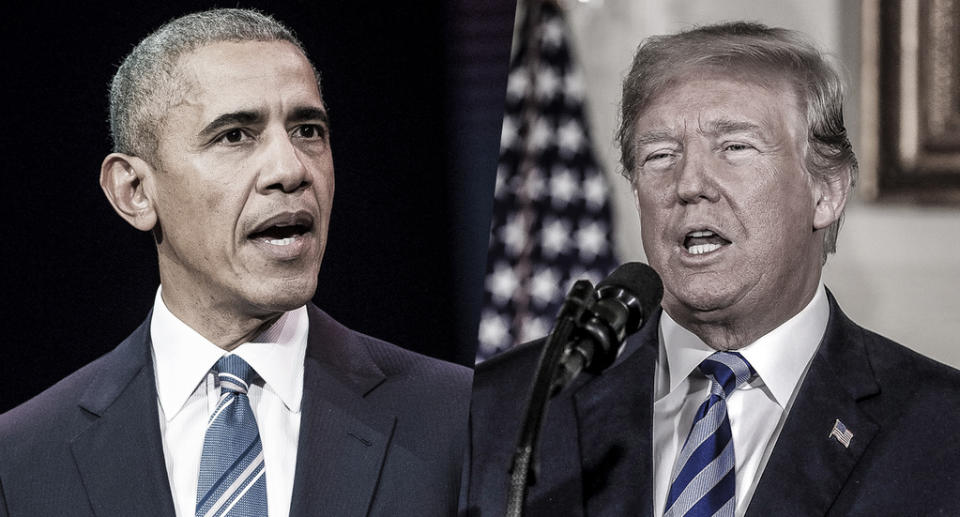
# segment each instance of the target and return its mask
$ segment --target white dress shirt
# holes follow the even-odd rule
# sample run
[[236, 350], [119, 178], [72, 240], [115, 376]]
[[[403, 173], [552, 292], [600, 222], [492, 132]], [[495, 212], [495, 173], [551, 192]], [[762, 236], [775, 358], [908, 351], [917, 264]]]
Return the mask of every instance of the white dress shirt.
[[[219, 388], [210, 370], [226, 352], [203, 337], [172, 314], [165, 305], [158, 288], [151, 320], [152, 355], [155, 368], [163, 452], [177, 516], [192, 517], [195, 513], [198, 477], [207, 420], [217, 405]], [[250, 342], [242, 344], [231, 352], [246, 361], [261, 378], [250, 385], [248, 395], [258, 426], [264, 454], [268, 510], [270, 517], [283, 517], [290, 513], [300, 423], [305, 350], [307, 342], [308, 320], [306, 306], [283, 314], [272, 326]]]
[[[758, 374], [753, 379], [736, 390], [726, 401], [734, 445], [736, 464], [736, 516], [744, 515], [803, 378], [824, 334], [829, 316], [829, 306], [822, 281], [813, 298], [799, 313], [756, 341], [739, 350]], [[662, 516], [670, 486], [675, 460], [691, 428], [696, 411], [709, 394], [709, 380], [697, 370], [698, 364], [716, 351], [675, 321], [664, 311], [659, 324], [660, 350], [655, 376], [655, 398], [653, 418], [655, 514]]]

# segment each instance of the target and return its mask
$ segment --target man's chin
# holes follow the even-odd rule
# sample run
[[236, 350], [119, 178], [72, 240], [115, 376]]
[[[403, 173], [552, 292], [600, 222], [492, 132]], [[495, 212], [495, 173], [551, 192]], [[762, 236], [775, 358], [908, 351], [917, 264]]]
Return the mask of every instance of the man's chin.
[[311, 300], [316, 290], [316, 280], [312, 281], [290, 281], [270, 283], [260, 286], [255, 292], [247, 293], [246, 300], [249, 305], [255, 308], [256, 312], [266, 316], [285, 312], [299, 308]]
[[662, 304], [665, 310], [676, 320], [682, 319], [700, 322], [711, 322], [726, 319], [731, 311], [735, 307], [738, 297], [734, 294], [721, 289], [701, 288], [692, 286], [677, 292], [665, 292]]

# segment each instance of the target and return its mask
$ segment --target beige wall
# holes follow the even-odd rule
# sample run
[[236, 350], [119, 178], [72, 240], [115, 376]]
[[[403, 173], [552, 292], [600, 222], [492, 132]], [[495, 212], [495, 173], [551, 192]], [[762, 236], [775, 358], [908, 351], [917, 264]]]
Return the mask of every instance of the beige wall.
[[[587, 83], [589, 116], [595, 148], [614, 186], [614, 203], [617, 247], [621, 260], [645, 260], [639, 240], [639, 221], [626, 181], [617, 175], [617, 154], [612, 142], [616, 128], [620, 83], [636, 46], [647, 35], [671, 32], [706, 23], [744, 19], [803, 31], [836, 59], [851, 85], [845, 116], [855, 149], [859, 149], [858, 98], [859, 48], [859, 3], [851, 0], [592, 0], [588, 2], [565, 2], [578, 56]], [[830, 259], [825, 271], [825, 283], [834, 293], [849, 316], [861, 324], [943, 362], [960, 368], [960, 208], [936, 208], [870, 203], [855, 199], [847, 210], [847, 219], [839, 238], [838, 253]]]

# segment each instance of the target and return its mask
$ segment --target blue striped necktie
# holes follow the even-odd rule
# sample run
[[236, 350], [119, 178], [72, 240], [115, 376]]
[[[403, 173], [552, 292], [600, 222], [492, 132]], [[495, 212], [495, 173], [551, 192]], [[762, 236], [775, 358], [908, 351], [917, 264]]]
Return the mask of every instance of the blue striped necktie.
[[262, 446], [256, 421], [247, 394], [248, 387], [254, 375], [251, 367], [239, 356], [228, 355], [221, 358], [214, 368], [220, 387], [220, 397], [216, 409], [208, 420], [200, 465], [197, 494], [196, 517], [261, 517], [267, 515], [266, 483]]
[[680, 452], [675, 464], [664, 517], [711, 516], [733, 516], [735, 508], [735, 457], [731, 429], [725, 400], [740, 386], [755, 374], [754, 370], [742, 356], [735, 352], [716, 352], [699, 364], [700, 371], [710, 380], [710, 395], [697, 411], [692, 428]]

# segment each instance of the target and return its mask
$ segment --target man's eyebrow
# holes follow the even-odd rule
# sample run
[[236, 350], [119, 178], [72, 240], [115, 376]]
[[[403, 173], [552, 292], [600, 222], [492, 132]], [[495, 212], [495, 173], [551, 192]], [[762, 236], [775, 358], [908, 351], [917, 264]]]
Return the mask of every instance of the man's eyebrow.
[[288, 122], [321, 121], [325, 125], [329, 125], [328, 115], [323, 109], [311, 106], [295, 107], [288, 118]]
[[677, 137], [670, 131], [655, 130], [636, 134], [634, 145], [638, 146], [667, 141], [677, 141]]
[[763, 127], [752, 122], [726, 119], [719, 119], [719, 120], [708, 122], [704, 130], [706, 134], [719, 135], [742, 132], [750, 133], [756, 137], [763, 138], [764, 134]]
[[224, 128], [235, 125], [245, 125], [254, 124], [262, 121], [264, 117], [260, 112], [254, 111], [239, 111], [220, 115], [206, 126], [197, 134], [201, 138], [212, 135]]

